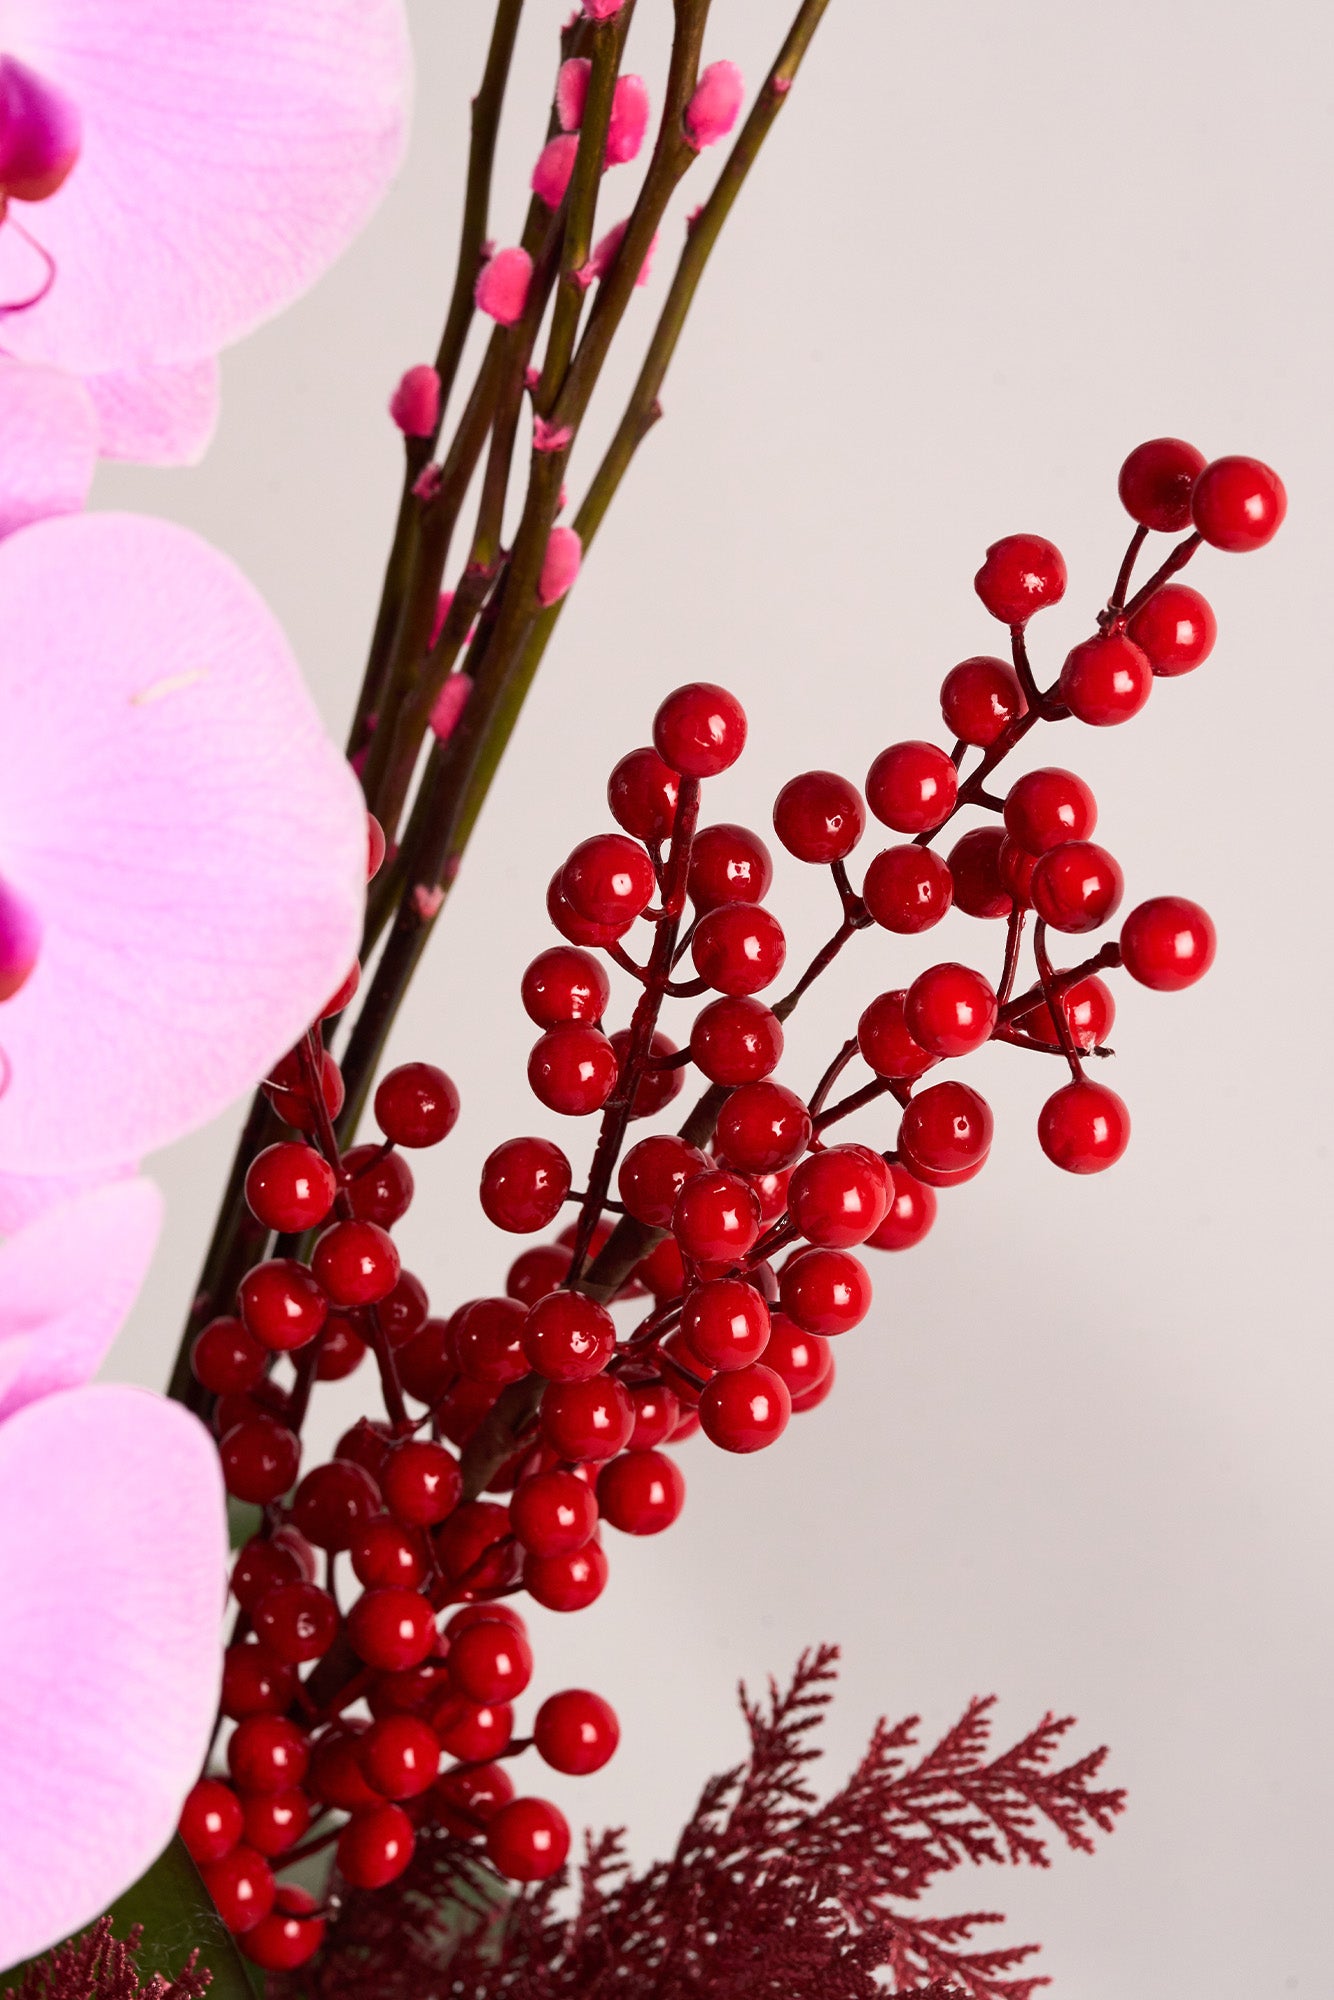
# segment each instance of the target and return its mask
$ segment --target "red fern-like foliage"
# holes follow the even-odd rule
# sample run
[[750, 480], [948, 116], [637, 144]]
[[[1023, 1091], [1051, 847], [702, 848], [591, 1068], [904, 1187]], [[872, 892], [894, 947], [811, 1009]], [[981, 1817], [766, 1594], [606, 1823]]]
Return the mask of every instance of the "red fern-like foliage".
[[113, 1935], [111, 1917], [103, 1916], [87, 1933], [56, 1948], [29, 1967], [17, 1988], [6, 1988], [2, 2000], [201, 2000], [211, 1981], [211, 1973], [197, 1967], [197, 1954], [193, 1952], [175, 1981], [156, 1973], [144, 1980], [135, 1961], [142, 1940], [142, 1926], [133, 1926], [122, 1941]]
[[966, 1863], [1048, 1865], [1047, 1843], [1054, 1833], [1075, 1850], [1091, 1851], [1095, 1830], [1109, 1831], [1125, 1800], [1121, 1791], [1097, 1788], [1102, 1749], [1063, 1766], [1057, 1759], [1071, 1721], [1048, 1716], [1014, 1747], [991, 1755], [992, 1701], [978, 1700], [935, 1747], [917, 1752], [918, 1719], [880, 1726], [848, 1783], [821, 1804], [806, 1780], [819, 1753], [811, 1739], [830, 1699], [837, 1652], [827, 1646], [803, 1657], [787, 1690], [772, 1685], [763, 1705], [741, 1695], [751, 1743], [747, 1762], [709, 1782], [671, 1860], [633, 1874], [617, 1832], [589, 1841], [571, 1907], [561, 1880], [513, 1898], [467, 1846], [425, 1839], [396, 1896], [347, 1896], [324, 1953], [288, 1989], [312, 2000], [343, 2000], [371, 1992], [383, 2000], [594, 2000], [653, 1995], [656, 2000], [871, 2000], [887, 1991], [928, 2000], [1030, 2000], [1045, 1980], [1027, 1969], [1036, 1946], [986, 1946], [977, 1935], [1001, 1919], [991, 1913], [930, 1916], [913, 1907], [938, 1877]]

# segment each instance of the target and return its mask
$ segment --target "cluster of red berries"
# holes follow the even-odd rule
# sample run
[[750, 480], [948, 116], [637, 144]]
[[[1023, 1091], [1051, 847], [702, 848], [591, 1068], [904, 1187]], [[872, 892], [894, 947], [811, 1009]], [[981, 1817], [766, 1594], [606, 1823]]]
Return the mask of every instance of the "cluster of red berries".
[[[549, 1111], [601, 1119], [586, 1190], [550, 1139], [519, 1136], [492, 1151], [480, 1176], [482, 1209], [504, 1231], [536, 1233], [572, 1204], [578, 1217], [556, 1241], [521, 1253], [504, 1291], [433, 1319], [422, 1283], [401, 1267], [391, 1233], [414, 1193], [403, 1150], [437, 1144], [454, 1125], [458, 1097], [444, 1072], [420, 1062], [390, 1072], [374, 1099], [384, 1143], [338, 1152], [339, 1068], [315, 1032], [269, 1079], [270, 1101], [302, 1136], [270, 1147], [249, 1168], [247, 1200], [280, 1251], [244, 1278], [234, 1314], [204, 1328], [193, 1351], [197, 1378], [213, 1395], [228, 1490], [266, 1510], [232, 1577], [241, 1620], [223, 1683], [230, 1782], [206, 1777], [191, 1797], [182, 1827], [226, 1918], [260, 1964], [297, 1964], [319, 1947], [321, 1911], [274, 1881], [272, 1864], [333, 1844], [341, 1881], [368, 1888], [396, 1878], [420, 1836], [479, 1840], [502, 1875], [535, 1881], [564, 1863], [569, 1828], [547, 1800], [517, 1797], [499, 1761], [531, 1746], [559, 1772], [596, 1770], [616, 1747], [616, 1717], [597, 1694], [573, 1689], [542, 1704], [530, 1738], [514, 1738], [511, 1705], [533, 1670], [522, 1623], [503, 1601], [518, 1590], [558, 1612], [591, 1604], [608, 1579], [600, 1523], [639, 1536], [668, 1528], [683, 1508], [684, 1479], [669, 1449], [697, 1430], [733, 1453], [761, 1449], [831, 1392], [834, 1341], [866, 1317], [872, 1285], [856, 1249], [907, 1250], [931, 1229], [939, 1191], [973, 1178], [989, 1157], [993, 1113], [973, 1086], [927, 1074], [996, 1040], [1065, 1060], [1070, 1078], [1040, 1108], [1039, 1145], [1065, 1171], [1095, 1173], [1119, 1160], [1130, 1135], [1125, 1103], [1085, 1072], [1089, 1054], [1104, 1054], [1115, 1007], [1101, 974], [1118, 965], [1153, 990], [1184, 989], [1209, 969], [1215, 936], [1206, 912], [1178, 895], [1141, 902], [1091, 957], [1054, 968], [1051, 936], [1087, 937], [1118, 914], [1123, 873], [1095, 834], [1094, 794], [1073, 770], [1043, 765], [994, 794], [990, 774], [1041, 720], [1117, 724], [1141, 709], [1155, 680], [1198, 667], [1213, 645], [1216, 622], [1204, 597], [1172, 579], [1203, 541], [1231, 551], [1260, 547], [1283, 520], [1283, 486], [1258, 460], [1204, 458], [1178, 439], [1142, 444], [1121, 468], [1120, 494], [1137, 527], [1108, 605], [1047, 690], [1038, 689], [1026, 649], [1029, 618], [1064, 595], [1065, 563], [1050, 541], [1020, 534], [993, 544], [975, 582], [984, 606], [1010, 628], [1011, 660], [973, 656], [945, 675], [940, 708], [953, 746], [900, 741], [875, 757], [862, 788], [827, 770], [795, 776], [775, 799], [773, 829], [789, 855], [830, 869], [842, 908], [839, 927], [782, 1000], [765, 1002], [787, 956], [783, 925], [765, 906], [773, 860], [760, 835], [736, 824], [698, 825], [701, 785], [742, 754], [747, 718], [732, 694], [706, 682], [679, 688], [657, 710], [652, 745], [631, 751], [611, 773], [607, 799], [618, 828], [579, 844], [551, 881], [547, 909], [562, 940], [528, 965], [521, 999], [539, 1034], [527, 1066], [532, 1091]], [[931, 929], [953, 905], [1006, 931], [999, 977], [947, 960], [872, 998], [812, 1094], [777, 1081], [785, 1018], [846, 942], [873, 924], [905, 937]], [[300, 1476], [300, 1426], [314, 1379], [346, 1375], [371, 1347], [380, 1371], [386, 1416], [354, 1425], [329, 1462]], [[832, 1125], [886, 1097], [898, 1107], [892, 1146], [830, 1142]], [[692, 1067], [707, 1087], [683, 1129], [627, 1142], [629, 1124], [664, 1111]], [[1190, 531], [1133, 598], [1129, 579], [1149, 531]], [[632, 978], [639, 993], [629, 1025], [609, 1034], [607, 957]], [[856, 890], [846, 870], [871, 815], [899, 839], [873, 855]], [[680, 1047], [658, 1027], [665, 1002], [703, 1000]], [[966, 809], [983, 816], [941, 856], [932, 843]], [[334, 1584], [342, 1554], [363, 1592], [343, 1611]], [[619, 1331], [610, 1306], [647, 1297], [639, 1325]], [[859, 1060], [870, 1078], [837, 1099], [838, 1079]], [[268, 1371], [287, 1352], [296, 1378], [284, 1391]], [[1034, 979], [1016, 990], [1029, 922]]]

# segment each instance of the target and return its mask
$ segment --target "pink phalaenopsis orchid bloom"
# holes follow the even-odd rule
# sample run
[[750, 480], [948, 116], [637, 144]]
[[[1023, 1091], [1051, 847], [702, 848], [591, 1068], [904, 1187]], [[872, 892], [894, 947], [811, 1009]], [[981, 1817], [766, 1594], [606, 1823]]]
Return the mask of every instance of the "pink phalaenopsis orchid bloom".
[[101, 1189], [55, 1211], [0, 1247], [0, 1838], [0, 1966], [34, 1955], [93, 1918], [149, 1865], [167, 1843], [183, 1796], [205, 1755], [217, 1697], [226, 1552], [225, 1513], [216, 1453], [203, 1427], [179, 1406], [137, 1388], [88, 1385], [140, 1284], [157, 1235], [161, 1202], [150, 1183], [133, 1181]]
[[[0, 946], [10, 997], [0, 1002], [0, 1228], [43, 1204], [31, 1197], [45, 1175], [56, 1200], [68, 1191], [59, 1177], [111, 1171], [204, 1122], [267, 1071], [317, 1012], [356, 954], [364, 895], [367, 820], [357, 783], [323, 730], [280, 629], [256, 593], [228, 560], [187, 531], [143, 518], [103, 515], [43, 521], [8, 537], [0, 555]], [[4, 1176], [31, 1177], [16, 1195]]]
[[0, 212], [10, 195], [9, 226], [0, 226], [0, 302], [19, 302], [41, 289], [48, 258], [55, 276], [38, 303], [4, 318], [3, 347], [13, 356], [60, 366], [86, 379], [100, 418], [102, 449], [113, 455], [176, 462], [196, 457], [211, 433], [216, 407], [216, 354], [303, 292], [350, 242], [385, 191], [402, 155], [409, 53], [402, 0], [48, 0], [5, 0], [0, 68]]

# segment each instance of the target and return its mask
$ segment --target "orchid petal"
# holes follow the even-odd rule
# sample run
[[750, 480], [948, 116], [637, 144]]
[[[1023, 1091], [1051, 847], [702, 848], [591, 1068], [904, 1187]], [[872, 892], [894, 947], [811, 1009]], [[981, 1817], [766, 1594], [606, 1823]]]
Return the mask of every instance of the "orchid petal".
[[[137, 1295], [153, 1253], [162, 1220], [162, 1199], [154, 1183], [139, 1179], [101, 1187], [57, 1209], [0, 1245], [0, 1424], [22, 1406], [63, 1389], [81, 1386], [94, 1376]], [[12, 1350], [23, 1349], [18, 1370], [6, 1367]]]
[[[26, 1228], [50, 1211], [108, 1184], [134, 1178], [138, 1172], [138, 1161], [127, 1161], [113, 1167], [98, 1167], [74, 1173], [53, 1175], [29, 1175], [0, 1173], [0, 1238]], [[0, 1060], [0, 1085], [7, 1072]]]
[[0, 528], [0, 537], [47, 516], [77, 512], [84, 505], [96, 464], [98, 449], [98, 416], [82, 380], [58, 369], [0, 358]]
[[201, 459], [213, 437], [218, 418], [219, 370], [216, 357], [198, 362], [89, 376], [86, 381], [100, 424], [100, 449], [103, 456], [177, 466], [193, 465]]
[[201, 1124], [266, 1073], [340, 983], [357, 949], [364, 896], [366, 820], [361, 794], [344, 760], [326, 736], [280, 629], [252, 587], [228, 560], [183, 528], [124, 514], [41, 522], [0, 545], [0, 872], [41, 916], [41, 954], [23, 989], [0, 1007], [0, 1173], [61, 1174], [121, 1165]]
[[[5, 0], [4, 47], [71, 100], [82, 118], [82, 152], [66, 183], [48, 200], [22, 208], [22, 223], [54, 260], [58, 276], [47, 298], [6, 324], [7, 347], [87, 374], [197, 361], [240, 337], [302, 293], [350, 242], [384, 193], [402, 155], [409, 67], [403, 0], [116, 0]], [[0, 230], [0, 297], [22, 297], [31, 277], [31, 255], [13, 230]]]
[[0, 1841], [0, 1964], [8, 1965], [41, 1951], [99, 1914], [162, 1850], [207, 1749], [219, 1689], [226, 1550], [225, 1515], [216, 1450], [202, 1426], [179, 1406], [139, 1389], [101, 1384], [65, 1392], [32, 1404], [0, 1426]]

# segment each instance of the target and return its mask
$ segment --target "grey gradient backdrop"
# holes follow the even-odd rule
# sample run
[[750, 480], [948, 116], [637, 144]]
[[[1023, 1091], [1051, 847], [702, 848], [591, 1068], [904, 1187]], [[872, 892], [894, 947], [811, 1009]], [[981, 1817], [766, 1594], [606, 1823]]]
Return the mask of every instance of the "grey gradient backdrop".
[[[442, 1308], [500, 1284], [514, 1247], [483, 1223], [472, 1198], [480, 1159], [500, 1135], [559, 1127], [526, 1096], [519, 971], [546, 935], [542, 886], [571, 842], [604, 824], [604, 772], [646, 729], [660, 692], [693, 673], [728, 681], [751, 709], [751, 750], [710, 796], [711, 812], [763, 824], [777, 783], [813, 762], [861, 774], [875, 747], [937, 727], [936, 685], [954, 659], [996, 643], [969, 583], [984, 544], [1014, 528], [1052, 534], [1070, 558], [1071, 600], [1035, 629], [1048, 670], [1106, 593], [1124, 536], [1114, 471], [1131, 443], [1162, 431], [1270, 457], [1290, 482], [1290, 523], [1270, 552], [1198, 564], [1222, 622], [1217, 654], [1195, 678], [1163, 684], [1130, 731], [1063, 733], [1045, 750], [1086, 770], [1135, 896], [1179, 888], [1215, 911], [1223, 943], [1212, 979], [1176, 999], [1121, 989], [1116, 1078], [1137, 1119], [1132, 1153], [1113, 1175], [1086, 1183], [1046, 1168], [1032, 1129], [1049, 1071], [1007, 1051], [977, 1066], [999, 1114], [989, 1171], [943, 1201], [935, 1236], [911, 1257], [881, 1260], [874, 1317], [839, 1348], [840, 1393], [756, 1462], [689, 1446], [687, 1515], [658, 1543], [617, 1543], [605, 1598], [576, 1620], [537, 1614], [540, 1689], [592, 1682], [621, 1708], [625, 1746], [598, 1779], [550, 1787], [585, 1822], [630, 1821], [638, 1854], [663, 1851], [705, 1777], [739, 1749], [732, 1691], [827, 1637], [847, 1648], [829, 1775], [844, 1768], [882, 1708], [948, 1723], [971, 1692], [998, 1692], [1004, 1728], [1025, 1729], [1050, 1704], [1081, 1715], [1081, 1745], [1109, 1739], [1133, 1809], [1100, 1859], [947, 1887], [940, 1907], [1005, 1907], [1078, 2000], [1327, 1995], [1329, 1549], [1327, 740], [1329, 728], [1331, 15], [1311, 4], [943, 4], [837, 0], [706, 283], [652, 435], [584, 572], [393, 1050], [444, 1061], [465, 1089], [458, 1132], [423, 1168], [403, 1244]], [[187, 520], [236, 556], [283, 617], [331, 727], [341, 735], [366, 642], [399, 472], [383, 403], [400, 369], [433, 349], [456, 231], [466, 111], [490, 19], [484, 0], [414, 0], [420, 74], [416, 133], [404, 178], [353, 254], [295, 311], [226, 358], [224, 425], [206, 464], [189, 474], [107, 470], [97, 498]], [[231, 1116], [153, 1163], [170, 1199], [166, 1243], [111, 1372], [161, 1381], [237, 1123]], [[564, 0], [533, 0], [499, 177], [495, 232], [515, 236]], [[852, 954], [791, 1035], [791, 1076], [809, 1078], [866, 995], [924, 961], [878, 933]], [[785, 0], [717, 0], [708, 48], [758, 75], [790, 10]], [[799, 955], [829, 927], [828, 885], [781, 861], [774, 897]], [[641, 0], [632, 63], [660, 78], [668, 7]], [[995, 932], [953, 917], [928, 948], [999, 960]], [[644, 335], [679, 235], [679, 215], [628, 334]], [[328, 1441], [356, 1406], [357, 1384], [328, 1394], [315, 1431]], [[575, 471], [587, 474], [610, 403]], [[604, 212], [625, 212], [626, 169]]]

